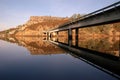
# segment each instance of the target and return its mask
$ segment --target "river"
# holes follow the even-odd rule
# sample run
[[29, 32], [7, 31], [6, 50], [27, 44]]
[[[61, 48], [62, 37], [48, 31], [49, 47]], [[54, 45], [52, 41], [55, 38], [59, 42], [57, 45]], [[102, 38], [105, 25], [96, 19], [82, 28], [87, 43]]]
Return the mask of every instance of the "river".
[[[74, 52], [69, 51], [58, 46], [48, 41], [43, 38], [37, 37], [16, 37], [18, 38], [12, 37], [8, 37], [6, 38], [1, 38], [0, 43], [0, 80], [118, 80], [119, 76], [119, 72], [118, 74], [112, 73], [105, 69], [102, 69], [98, 67], [94, 64], [88, 60], [85, 59], [79, 56], [79, 57], [72, 56], [74, 55]], [[118, 51], [119, 44], [116, 48], [111, 46], [110, 49], [114, 49], [115, 50], [110, 50], [115, 53], [113, 55], [110, 51], [110, 54], [112, 54], [112, 56], [119, 57]], [[91, 45], [92, 47], [89, 46], [88, 49], [96, 50], [97, 48], [99, 51], [101, 50], [107, 52], [108, 51], [108, 47], [105, 51], [105, 46], [104, 49], [102, 48], [98, 48], [94, 45]], [[89, 40], [86, 42], [84, 41], [85, 44], [82, 44], [81, 47], [85, 47], [94, 42], [94, 41]], [[115, 63], [120, 63], [120, 61], [115, 59], [116, 60], [109, 59], [111, 60]], [[110, 45], [106, 42], [99, 41], [104, 45], [107, 43], [108, 45]], [[117, 45], [118, 41], [117, 43], [114, 44], [112, 43], [114, 46]], [[81, 44], [81, 42], [78, 43]]]

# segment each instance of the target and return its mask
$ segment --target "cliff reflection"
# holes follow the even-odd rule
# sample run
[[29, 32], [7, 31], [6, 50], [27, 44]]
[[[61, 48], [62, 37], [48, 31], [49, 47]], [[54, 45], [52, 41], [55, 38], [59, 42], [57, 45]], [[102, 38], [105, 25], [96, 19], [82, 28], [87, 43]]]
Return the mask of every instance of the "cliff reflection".
[[[76, 47], [76, 44], [78, 48], [79, 47], [95, 51], [102, 52], [102, 53], [111, 55], [115, 56], [120, 57], [120, 41], [119, 37], [103, 37], [99, 38], [95, 37], [87, 37], [79, 36], [78, 42], [77, 43], [74, 37], [72, 39], [72, 43], [71, 45], [75, 47]], [[65, 51], [59, 47], [53, 44], [48, 42], [47, 40], [49, 39], [45, 37], [0, 37], [0, 39], [13, 43], [15, 43], [20, 46], [22, 46], [28, 49], [32, 55], [38, 55], [59, 54], [66, 53], [66, 51]], [[68, 37], [64, 36], [60, 36], [62, 37], [54, 37], [50, 38], [50, 40], [63, 43], [68, 44]]]
[[119, 37], [105, 37], [101, 38], [87, 37], [88, 38], [80, 39], [79, 38], [78, 46], [81, 47], [86, 48], [91, 50], [95, 50], [96, 51], [101, 52], [115, 56], [118, 56], [119, 58], [120, 54], [119, 55], [120, 51], [119, 53], [120, 46], [120, 44], [119, 46], [120, 42]]
[[15, 43], [20, 46], [22, 46], [26, 48], [30, 51], [31, 55], [46, 55], [57, 54], [61, 54], [66, 53], [64, 50], [57, 46], [50, 43], [45, 40], [47, 38], [43, 37], [1, 37], [0, 39], [13, 43]]
[[[72, 47], [75, 47], [88, 49], [93, 51], [102, 52], [102, 53], [114, 56], [120, 57], [120, 41], [119, 37], [98, 37], [100, 38], [96, 37], [93, 37], [89, 36], [91, 37], [87, 37], [81, 36], [79, 35], [78, 41], [76, 43], [75, 36], [73, 36], [71, 41], [73, 41], [71, 43]], [[68, 39], [64, 37], [59, 37], [59, 38], [55, 40], [56, 41], [57, 40], [58, 42], [68, 44]]]

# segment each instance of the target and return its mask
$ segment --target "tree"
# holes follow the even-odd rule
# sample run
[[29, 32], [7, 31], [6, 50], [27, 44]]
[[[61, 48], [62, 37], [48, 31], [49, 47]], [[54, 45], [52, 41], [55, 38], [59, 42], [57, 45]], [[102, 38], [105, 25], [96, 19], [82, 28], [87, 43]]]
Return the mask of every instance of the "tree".
[[81, 17], [81, 15], [79, 14], [74, 14], [70, 17], [72, 21], [73, 21]]

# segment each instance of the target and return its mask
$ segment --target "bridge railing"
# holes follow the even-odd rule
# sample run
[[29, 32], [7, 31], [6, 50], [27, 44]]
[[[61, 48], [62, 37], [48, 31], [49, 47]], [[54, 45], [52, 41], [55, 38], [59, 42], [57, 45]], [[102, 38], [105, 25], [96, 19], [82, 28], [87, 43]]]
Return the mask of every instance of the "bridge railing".
[[101, 9], [88, 14], [83, 16], [79, 18], [80, 20], [84, 18], [92, 16], [105, 11], [109, 10], [118, 6], [120, 6], [120, 1], [118, 2], [117, 2], [113, 4]]
[[120, 1], [117, 2], [113, 4], [98, 10], [88, 14], [80, 17], [76, 19], [73, 21], [65, 23], [59, 26], [60, 27], [62, 27], [71, 23], [73, 23], [77, 21], [80, 21], [81, 20], [89, 17], [100, 13], [105, 11], [118, 7], [116, 6], [120, 6]]

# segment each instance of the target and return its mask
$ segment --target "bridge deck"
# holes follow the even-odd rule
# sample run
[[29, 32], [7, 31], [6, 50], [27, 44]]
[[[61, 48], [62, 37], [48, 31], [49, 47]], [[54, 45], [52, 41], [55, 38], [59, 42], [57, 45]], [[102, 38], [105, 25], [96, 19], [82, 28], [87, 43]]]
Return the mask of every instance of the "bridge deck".
[[80, 19], [77, 19], [71, 22], [69, 22], [59, 26], [58, 28], [48, 31], [49, 32], [59, 31], [64, 30], [72, 29], [79, 28], [88, 27], [96, 25], [104, 24], [116, 22], [120, 21], [120, 1], [118, 2], [106, 7], [91, 13], [79, 18]]

